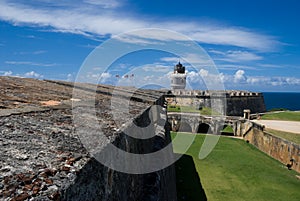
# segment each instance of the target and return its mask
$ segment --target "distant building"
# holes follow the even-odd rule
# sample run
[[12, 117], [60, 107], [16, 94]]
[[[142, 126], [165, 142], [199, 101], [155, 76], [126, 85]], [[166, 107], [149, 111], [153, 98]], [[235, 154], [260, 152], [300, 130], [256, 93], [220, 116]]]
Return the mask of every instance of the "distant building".
[[183, 66], [179, 61], [174, 67], [174, 71], [172, 75], [171, 73], [171, 86], [172, 90], [181, 89], [185, 89], [186, 85], [186, 79], [185, 66]]

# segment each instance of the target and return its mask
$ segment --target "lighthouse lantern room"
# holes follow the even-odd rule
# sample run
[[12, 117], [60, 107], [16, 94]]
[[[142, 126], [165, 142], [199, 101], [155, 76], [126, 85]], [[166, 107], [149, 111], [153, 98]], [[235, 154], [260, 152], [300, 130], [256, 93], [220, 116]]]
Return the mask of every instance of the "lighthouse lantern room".
[[181, 89], [185, 89], [186, 85], [186, 79], [185, 66], [183, 66], [179, 61], [174, 67], [174, 71], [171, 75], [171, 86], [172, 90]]

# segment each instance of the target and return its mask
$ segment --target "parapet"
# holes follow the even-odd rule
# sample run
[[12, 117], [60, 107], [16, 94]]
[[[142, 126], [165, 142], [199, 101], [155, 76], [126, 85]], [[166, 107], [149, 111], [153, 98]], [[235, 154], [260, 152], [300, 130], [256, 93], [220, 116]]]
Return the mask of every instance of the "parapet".
[[256, 96], [262, 96], [262, 93], [248, 91], [232, 90], [223, 90], [225, 91], [217, 90], [190, 90], [178, 89], [172, 91], [172, 94], [176, 96], [215, 96], [219, 94], [226, 95], [226, 97], [235, 97]]
[[[173, 165], [165, 169], [146, 175], [127, 174], [116, 171], [101, 164], [86, 150], [82, 143], [82, 139], [74, 132], [78, 127], [80, 123], [86, 126], [86, 132], [92, 131], [92, 117], [88, 117], [83, 121], [75, 123], [72, 117], [71, 103], [81, 110], [84, 115], [90, 104], [89, 100], [93, 100], [97, 119], [107, 140], [102, 142], [103, 144], [110, 142], [121, 149], [137, 154], [162, 148], [170, 139], [167, 126], [165, 130], [161, 129], [154, 134], [160, 141], [150, 140], [146, 142], [125, 135], [118, 125], [132, 125], [127, 119], [133, 120], [137, 124], [149, 124], [149, 107], [154, 104], [163, 105], [162, 92], [153, 90], [139, 90], [128, 88], [115, 88], [111, 86], [99, 85], [96, 91], [91, 89], [91, 85], [85, 83], [76, 87], [82, 92], [77, 100], [72, 99], [73, 83], [57, 81], [43, 81], [39, 80], [4, 77], [0, 77], [0, 105], [5, 109], [0, 109], [0, 158], [1, 162], [0, 169], [0, 200], [119, 200], [148, 200], [152, 198], [169, 201], [176, 200], [175, 174]], [[115, 115], [120, 116], [119, 122], [114, 121], [113, 115], [110, 111], [110, 101], [113, 93], [116, 97], [116, 101], [121, 105], [130, 99], [130, 111], [126, 115], [117, 110]], [[49, 100], [54, 100], [60, 105], [42, 105]], [[161, 185], [166, 183], [170, 185]]]

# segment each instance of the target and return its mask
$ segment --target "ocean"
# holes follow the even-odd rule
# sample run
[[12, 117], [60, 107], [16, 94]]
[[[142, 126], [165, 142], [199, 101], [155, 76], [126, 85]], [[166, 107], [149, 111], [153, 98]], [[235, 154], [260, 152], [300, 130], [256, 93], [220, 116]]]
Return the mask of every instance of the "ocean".
[[300, 93], [288, 92], [263, 92], [264, 99], [267, 111], [268, 110], [275, 108], [284, 108], [290, 110], [300, 110]]

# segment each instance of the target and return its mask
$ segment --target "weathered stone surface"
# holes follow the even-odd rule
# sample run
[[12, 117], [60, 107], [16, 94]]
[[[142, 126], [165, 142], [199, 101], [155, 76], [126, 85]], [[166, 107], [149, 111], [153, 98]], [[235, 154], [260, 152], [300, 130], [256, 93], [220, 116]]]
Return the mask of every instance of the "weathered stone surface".
[[[174, 176], [174, 170], [172, 166], [155, 173], [159, 179], [154, 182], [143, 175], [121, 173], [110, 169], [101, 164], [89, 155], [78, 136], [73, 131], [82, 124], [93, 129], [89, 122], [93, 116], [88, 116], [76, 125], [73, 121], [71, 108], [73, 84], [65, 82], [42, 81], [8, 77], [0, 77], [0, 99], [0, 127], [0, 200], [7, 200], [125, 200], [147, 200], [151, 197], [157, 200], [176, 200], [176, 194]], [[137, 90], [128, 88], [118, 89], [108, 86], [98, 86], [96, 94], [90, 90], [88, 85], [80, 85], [82, 100], [76, 100], [74, 107], [84, 113], [89, 106], [88, 101], [96, 95], [95, 101], [97, 120], [109, 142], [113, 143], [121, 149], [138, 153], [151, 152], [154, 146], [162, 148], [168, 141], [169, 136], [164, 139], [164, 143], [156, 145], [154, 140], [140, 141], [133, 138], [127, 139], [126, 135], [122, 134], [121, 128], [125, 129], [128, 125], [128, 120], [136, 120], [142, 124], [149, 123], [149, 114], [145, 112], [148, 107], [158, 101], [162, 92]], [[116, 94], [114, 107], [115, 115], [123, 117], [115, 120], [111, 110], [111, 100], [112, 92]], [[130, 100], [129, 105], [130, 111], [126, 113], [116, 110], [123, 107], [125, 99]], [[49, 106], [45, 107], [41, 101], [48, 101], [51, 100], [61, 102], [60, 106]], [[159, 189], [154, 192], [150, 189]], [[164, 185], [169, 182], [169, 186]]]

